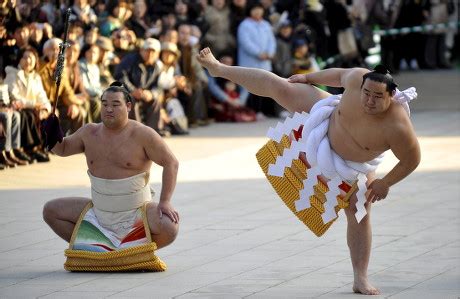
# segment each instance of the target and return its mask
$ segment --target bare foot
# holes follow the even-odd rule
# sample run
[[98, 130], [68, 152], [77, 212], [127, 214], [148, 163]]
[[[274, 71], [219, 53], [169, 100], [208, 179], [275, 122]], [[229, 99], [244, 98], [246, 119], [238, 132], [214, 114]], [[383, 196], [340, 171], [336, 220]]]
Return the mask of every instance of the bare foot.
[[358, 293], [360, 293], [364, 295], [379, 295], [381, 291], [371, 285], [367, 279], [363, 279], [359, 280], [355, 279], [353, 286], [353, 292]]
[[206, 48], [202, 49], [197, 56], [197, 59], [202, 66], [206, 68], [209, 72], [211, 76], [215, 77], [218, 76], [217, 73], [219, 67], [221, 63], [215, 58], [211, 51], [207, 46]]

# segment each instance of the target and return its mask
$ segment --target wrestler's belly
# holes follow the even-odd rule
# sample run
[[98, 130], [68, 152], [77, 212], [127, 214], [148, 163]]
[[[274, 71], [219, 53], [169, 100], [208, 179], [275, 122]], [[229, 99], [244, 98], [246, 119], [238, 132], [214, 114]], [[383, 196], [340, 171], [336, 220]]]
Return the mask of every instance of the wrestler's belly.
[[381, 154], [380, 152], [371, 151], [364, 148], [357, 142], [355, 137], [347, 131], [344, 127], [340, 125], [335, 116], [336, 112], [334, 112], [332, 116], [329, 124], [328, 133], [329, 140], [331, 148], [340, 156], [345, 160], [348, 160], [358, 162], [366, 162], [371, 160], [375, 158]]

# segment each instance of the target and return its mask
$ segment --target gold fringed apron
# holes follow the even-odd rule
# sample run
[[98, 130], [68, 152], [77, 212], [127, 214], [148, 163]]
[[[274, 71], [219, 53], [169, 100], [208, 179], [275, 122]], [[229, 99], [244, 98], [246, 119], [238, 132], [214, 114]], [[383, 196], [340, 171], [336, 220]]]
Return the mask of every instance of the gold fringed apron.
[[[256, 157], [259, 164], [270, 183], [285, 204], [297, 218], [305, 224], [315, 235], [319, 237], [323, 235], [337, 218], [325, 224], [321, 216], [324, 211], [324, 204], [326, 201], [325, 193], [329, 190], [326, 183], [317, 178], [317, 183], [314, 187], [314, 195], [310, 196], [310, 201], [311, 207], [298, 212], [296, 210], [294, 202], [299, 199], [299, 193], [303, 186], [303, 181], [308, 177], [308, 170], [306, 164], [299, 159], [293, 160], [291, 167], [285, 169], [283, 177], [272, 176], [268, 174], [268, 166], [276, 162], [276, 158], [282, 154], [285, 148], [290, 148], [291, 142], [288, 136], [284, 135], [279, 143], [270, 139], [257, 153]], [[344, 182], [340, 186], [342, 195], [337, 196], [338, 205], [334, 208], [337, 214], [341, 209], [348, 207], [350, 197], [357, 189], [357, 184], [350, 185]]]

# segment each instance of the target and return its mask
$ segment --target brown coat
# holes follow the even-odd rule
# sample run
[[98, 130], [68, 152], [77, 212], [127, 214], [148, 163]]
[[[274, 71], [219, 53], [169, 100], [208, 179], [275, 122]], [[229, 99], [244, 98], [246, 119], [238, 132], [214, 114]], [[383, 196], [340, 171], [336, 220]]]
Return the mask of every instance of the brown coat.
[[[45, 91], [52, 104], [54, 104], [55, 100], [56, 88], [56, 84], [54, 80], [54, 69], [51, 69], [50, 64], [46, 63], [47, 64], [41, 64], [39, 71]], [[59, 99], [58, 106], [69, 106], [76, 103], [76, 99], [75, 94], [64, 71], [63, 73], [59, 89], [58, 96]]]

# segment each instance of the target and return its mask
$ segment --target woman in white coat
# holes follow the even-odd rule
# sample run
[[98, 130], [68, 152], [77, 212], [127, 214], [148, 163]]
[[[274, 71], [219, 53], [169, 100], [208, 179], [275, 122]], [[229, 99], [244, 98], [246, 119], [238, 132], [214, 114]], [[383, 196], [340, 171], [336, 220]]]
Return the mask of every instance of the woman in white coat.
[[42, 141], [39, 126], [40, 120], [45, 119], [51, 111], [51, 105], [43, 86], [41, 78], [37, 71], [39, 63], [37, 51], [31, 47], [24, 49], [20, 56], [21, 58], [18, 67], [16, 68], [10, 66], [6, 67], [6, 74], [5, 82], [8, 86], [9, 93], [11, 98], [13, 108], [21, 113], [21, 145], [30, 156], [40, 162], [44, 162], [49, 161], [47, 154], [43, 152], [41, 147]]

